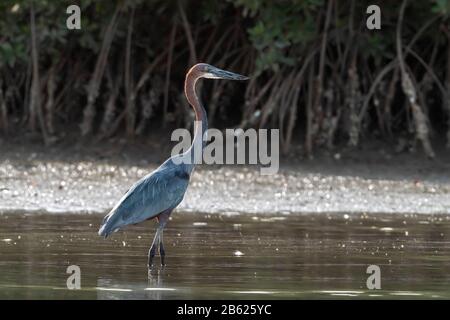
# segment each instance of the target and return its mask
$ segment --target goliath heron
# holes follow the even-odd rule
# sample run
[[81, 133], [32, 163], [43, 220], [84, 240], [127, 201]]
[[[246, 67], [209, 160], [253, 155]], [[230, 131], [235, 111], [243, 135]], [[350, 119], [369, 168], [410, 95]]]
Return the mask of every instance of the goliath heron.
[[158, 168], [135, 183], [104, 219], [98, 233], [106, 238], [110, 234], [130, 224], [136, 224], [149, 219], [157, 218], [158, 223], [155, 236], [148, 254], [148, 266], [151, 267], [158, 247], [161, 259], [161, 265], [165, 264], [165, 252], [163, 244], [163, 230], [171, 213], [179, 204], [182, 200], [189, 184], [189, 180], [195, 166], [194, 155], [198, 155], [194, 149], [201, 145], [202, 151], [205, 145], [203, 138], [208, 127], [206, 112], [195, 90], [196, 83], [200, 78], [238, 80], [247, 80], [247, 77], [220, 69], [205, 63], [200, 63], [193, 66], [186, 75], [184, 88], [186, 97], [195, 112], [197, 124], [202, 123], [196, 126], [192, 145], [185, 153], [173, 156], [167, 160]]

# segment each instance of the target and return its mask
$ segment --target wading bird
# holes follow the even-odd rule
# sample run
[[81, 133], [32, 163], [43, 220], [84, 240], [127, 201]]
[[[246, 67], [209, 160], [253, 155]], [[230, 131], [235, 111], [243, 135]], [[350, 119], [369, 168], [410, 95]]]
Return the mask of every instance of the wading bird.
[[98, 232], [100, 236], [106, 237], [110, 234], [130, 224], [136, 224], [146, 220], [157, 218], [158, 223], [155, 236], [148, 254], [148, 266], [151, 267], [158, 247], [161, 259], [161, 265], [165, 264], [165, 252], [163, 244], [163, 231], [171, 213], [179, 204], [182, 200], [186, 191], [196, 162], [194, 158], [198, 153], [195, 149], [200, 147], [202, 151], [205, 145], [203, 137], [208, 127], [206, 112], [195, 90], [196, 84], [200, 78], [238, 80], [247, 80], [247, 77], [217, 68], [206, 63], [200, 63], [193, 66], [186, 75], [184, 91], [189, 104], [193, 107], [196, 117], [196, 124], [193, 143], [185, 153], [173, 156], [167, 160], [158, 168], [135, 183], [110, 212], [105, 216]]

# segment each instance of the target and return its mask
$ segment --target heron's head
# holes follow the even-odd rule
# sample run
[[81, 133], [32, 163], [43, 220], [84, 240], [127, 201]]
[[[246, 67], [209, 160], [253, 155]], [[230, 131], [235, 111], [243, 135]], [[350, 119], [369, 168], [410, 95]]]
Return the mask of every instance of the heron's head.
[[220, 69], [205, 63], [200, 63], [195, 65], [191, 68], [191, 72], [193, 71], [199, 74], [199, 77], [201, 77], [209, 79], [216, 79], [239, 80], [247, 80], [250, 78], [249, 77], [234, 73]]

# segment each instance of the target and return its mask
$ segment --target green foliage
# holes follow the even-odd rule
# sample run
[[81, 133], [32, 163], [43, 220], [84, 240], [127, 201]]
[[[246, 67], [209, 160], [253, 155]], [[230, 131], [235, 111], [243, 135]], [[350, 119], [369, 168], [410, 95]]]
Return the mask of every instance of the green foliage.
[[[324, 27], [329, 0], [230, 0], [224, 1], [182, 0], [0, 0], [0, 81], [4, 87], [15, 84], [17, 96], [8, 95], [8, 99], [15, 99], [11, 105], [26, 107], [27, 97], [19, 95], [29, 90], [31, 40], [30, 19], [31, 4], [34, 4], [40, 75], [42, 79], [42, 99], [44, 103], [48, 93], [47, 83], [52, 66], [58, 65], [57, 74], [54, 78], [57, 93], [63, 92], [58, 98], [58, 115], [62, 119], [80, 119], [83, 115], [82, 106], [86, 99], [85, 87], [95, 70], [107, 28], [117, 8], [121, 8], [106, 61], [105, 73], [100, 78], [96, 117], [101, 117], [111, 91], [116, 95], [117, 109], [123, 109], [124, 93], [125, 56], [130, 58], [129, 77], [131, 92], [139, 82], [139, 90], [132, 93], [138, 117], [181, 107], [179, 91], [194, 49], [197, 59], [253, 76], [256, 80], [246, 96], [250, 100], [258, 100], [258, 105], [249, 107], [251, 111], [222, 109], [215, 113], [220, 116], [237, 112], [243, 122], [251, 123], [251, 112], [265, 110], [268, 98], [279, 89], [276, 84], [282, 83], [288, 74], [301, 69], [307, 57], [314, 57], [308, 68], [316, 78], [319, 67], [320, 52], [324, 52], [323, 75], [323, 90], [312, 90], [328, 97], [313, 97], [320, 107], [333, 94], [333, 109], [328, 114], [337, 114], [336, 109], [345, 108], [350, 61], [357, 61], [358, 84], [354, 85], [364, 95], [379, 72], [396, 57], [396, 32], [399, 11], [402, 1], [381, 0], [377, 3], [382, 9], [382, 31], [369, 31], [366, 27], [366, 9], [373, 1], [334, 1], [324, 51], [321, 50], [325, 32]], [[429, 66], [443, 83], [446, 79], [448, 38], [443, 29], [448, 30], [450, 11], [450, 0], [413, 1], [409, 0], [407, 5], [402, 31], [403, 46], [407, 44], [425, 24], [433, 22], [420, 36], [413, 49]], [[66, 30], [66, 7], [72, 4], [80, 4], [82, 30]], [[424, 67], [409, 55], [408, 59], [413, 60], [408, 66], [418, 82], [424, 79]], [[262, 99], [253, 99], [272, 76], [283, 81], [274, 81]], [[127, 34], [131, 18], [134, 11], [130, 52], [126, 51]], [[292, 98], [296, 83], [284, 88], [286, 101]], [[297, 100], [298, 106], [304, 106], [307, 95], [303, 87]], [[179, 3], [184, 9], [188, 22], [186, 27], [180, 16]], [[166, 79], [170, 64], [170, 83], [164, 84], [164, 91], [158, 79]], [[314, 84], [305, 81], [305, 73], [301, 83], [309, 91]], [[410, 117], [410, 111], [404, 110], [395, 119]], [[22, 109], [13, 112], [26, 118], [29, 111]], [[155, 101], [167, 101], [167, 110], [163, 110]], [[179, 124], [187, 118], [182, 112], [177, 112]], [[266, 118], [278, 120], [276, 110]], [[169, 42], [171, 30], [176, 30], [173, 43]], [[213, 87], [226, 92], [219, 82], [215, 82]], [[187, 40], [189, 31], [194, 43], [193, 49]], [[304, 119], [303, 108], [294, 118]], [[291, 105], [281, 108], [286, 115]], [[383, 121], [374, 119], [374, 127]], [[338, 126], [344, 125], [346, 121], [337, 121]], [[392, 100], [397, 104], [399, 99], [396, 95]], [[111, 112], [113, 119], [120, 112]], [[157, 63], [152, 67], [153, 60], [159, 57]], [[165, 92], [165, 99], [161, 99], [161, 92]], [[336, 132], [348, 130], [338, 127]], [[420, 87], [431, 87], [427, 82]], [[205, 92], [212, 86], [204, 85]], [[220, 108], [221, 100], [214, 104]], [[173, 53], [167, 53], [172, 46]]]
[[[241, 15], [248, 33], [248, 38], [257, 53], [255, 73], [261, 73], [268, 70], [277, 71], [283, 66], [292, 66], [296, 64], [302, 50], [316, 43], [322, 31], [323, 13], [328, 2], [323, 0], [290, 0], [282, 1], [260, 0], [228, 0], [227, 2], [211, 1], [200, 1], [196, 7], [198, 11], [188, 10], [188, 14], [204, 23], [218, 24], [229, 17], [231, 5]], [[60, 1], [42, 0], [34, 0], [39, 31], [39, 36], [44, 56], [47, 52], [51, 56], [57, 55], [71, 38], [72, 44], [97, 53], [100, 47], [101, 33], [111, 17], [117, 3], [116, 1], [77, 0], [82, 9], [82, 31], [74, 34], [65, 28], [65, 8], [74, 2], [67, 0]], [[0, 29], [2, 33], [0, 40], [0, 63], [12, 66], [18, 61], [23, 61], [26, 57], [27, 42], [29, 37], [29, 19], [28, 14], [31, 2], [27, 0], [3, 0], [0, 4]], [[152, 24], [162, 15], [166, 16], [166, 21], [170, 21], [178, 16], [177, 1], [161, 1], [125, 0], [124, 11], [134, 8], [138, 8], [136, 19], [141, 19], [148, 23], [148, 31], [152, 29]], [[429, 3], [421, 2], [409, 2], [410, 11], [418, 17], [412, 17], [418, 26], [433, 13], [448, 16], [450, 11], [450, 0], [433, 0]], [[392, 39], [378, 34], [369, 34], [361, 38], [363, 51], [369, 56], [393, 56], [386, 49], [392, 45]], [[336, 32], [344, 32], [348, 24], [350, 8], [349, 3], [337, 3], [340, 13], [333, 22]], [[383, 5], [383, 27], [389, 29], [390, 19], [396, 19], [399, 3], [386, 1]], [[361, 13], [353, 20], [364, 18], [365, 9], [370, 2], [364, 1], [356, 1], [356, 11]], [[123, 37], [126, 33], [124, 24], [118, 32]], [[189, 1], [183, 1], [184, 5], [189, 9]], [[142, 32], [142, 38], [148, 37]]]
[[432, 12], [435, 13], [441, 14], [447, 16], [450, 14], [450, 1], [448, 0], [434, 0], [434, 4], [432, 8]]
[[256, 63], [256, 72], [259, 73], [266, 70], [271, 69], [275, 71], [279, 70], [281, 65], [288, 65], [293, 66], [296, 62], [296, 57], [289, 56], [288, 52], [290, 48], [297, 46], [307, 46], [314, 38], [317, 32], [314, 18], [314, 14], [322, 4], [322, 0], [295, 1], [275, 2], [269, 1], [247, 0], [236, 0], [235, 5], [242, 8], [244, 16], [249, 16], [254, 20], [254, 24], [248, 29], [249, 37], [254, 47], [259, 53]]

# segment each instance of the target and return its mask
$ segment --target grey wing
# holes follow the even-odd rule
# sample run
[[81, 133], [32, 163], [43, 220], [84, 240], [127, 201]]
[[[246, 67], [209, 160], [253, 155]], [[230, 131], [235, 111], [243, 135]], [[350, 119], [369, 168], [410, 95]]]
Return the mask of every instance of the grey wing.
[[99, 231], [99, 235], [107, 235], [116, 229], [130, 224], [134, 224], [154, 217], [166, 210], [175, 208], [181, 202], [183, 198], [189, 182], [189, 174], [184, 171], [183, 167], [171, 164], [172, 165], [162, 166], [140, 180], [127, 192], [119, 202], [106, 217]]

